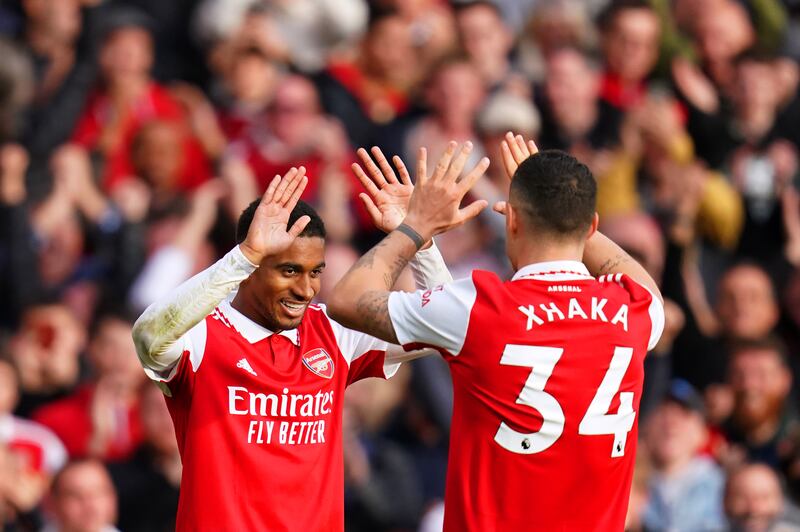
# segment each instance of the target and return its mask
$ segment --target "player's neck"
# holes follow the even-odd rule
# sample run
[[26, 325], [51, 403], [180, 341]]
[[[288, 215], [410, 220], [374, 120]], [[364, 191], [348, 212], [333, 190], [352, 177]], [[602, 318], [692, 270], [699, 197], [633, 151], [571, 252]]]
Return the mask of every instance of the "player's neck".
[[574, 261], [581, 262], [583, 254], [583, 246], [572, 244], [558, 244], [546, 243], [543, 245], [529, 245], [519, 251], [512, 261], [516, 270], [530, 264], [558, 261]]
[[281, 329], [276, 328], [273, 324], [269, 323], [259, 311], [254, 298], [246, 289], [241, 288], [234, 297], [230, 306], [250, 320], [274, 333], [281, 333]]

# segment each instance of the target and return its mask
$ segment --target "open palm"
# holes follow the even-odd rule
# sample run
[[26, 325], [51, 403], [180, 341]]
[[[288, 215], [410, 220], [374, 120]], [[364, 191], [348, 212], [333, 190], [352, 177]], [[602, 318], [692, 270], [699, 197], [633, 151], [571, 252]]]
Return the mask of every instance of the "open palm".
[[297, 203], [308, 181], [304, 167], [290, 169], [284, 177], [276, 176], [269, 185], [256, 210], [247, 235], [241, 246], [242, 251], [248, 259], [255, 264], [259, 264], [264, 257], [282, 252], [290, 247], [293, 242], [311, 220], [308, 216], [304, 216], [297, 220], [292, 227], [288, 228], [289, 217]]
[[[501, 148], [503, 163], [509, 181], [512, 180], [515, 173], [520, 164], [528, 158], [538, 153], [538, 148], [533, 140], [525, 141], [521, 135], [515, 135], [509, 131], [505, 136], [505, 140], [502, 141]], [[507, 210], [507, 201], [497, 201], [493, 207], [495, 211], [506, 216]]]
[[357, 163], [352, 164], [352, 170], [364, 186], [368, 193], [359, 194], [375, 225], [384, 232], [389, 233], [398, 227], [406, 216], [410, 199], [414, 189], [407, 169], [401, 159], [396, 156], [392, 158], [400, 177], [399, 179], [386, 158], [378, 147], [373, 147], [371, 151], [375, 161], [365, 149], [361, 148], [357, 153], [367, 171]]
[[508, 132], [505, 136], [505, 140], [502, 142], [501, 147], [503, 162], [508, 179], [511, 180], [519, 165], [529, 157], [538, 153], [538, 148], [533, 140], [529, 140], [526, 142], [522, 136]]

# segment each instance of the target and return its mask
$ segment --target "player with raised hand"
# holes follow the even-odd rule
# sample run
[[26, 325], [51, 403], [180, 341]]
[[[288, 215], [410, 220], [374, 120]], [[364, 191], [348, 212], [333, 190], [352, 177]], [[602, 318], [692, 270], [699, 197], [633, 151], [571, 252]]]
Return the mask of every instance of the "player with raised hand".
[[655, 282], [621, 248], [597, 232], [596, 184], [589, 170], [570, 155], [556, 151], [539, 152], [534, 145], [510, 134], [503, 147], [504, 164], [511, 180], [508, 201], [495, 204], [495, 210], [505, 215], [507, 254], [517, 273], [506, 283], [490, 272], [475, 271], [470, 278], [411, 294], [388, 292], [408, 259], [432, 236], [464, 222], [486, 206], [481, 201], [461, 208], [463, 198], [485, 169], [486, 161], [462, 178], [464, 148], [456, 155], [453, 145], [430, 177], [425, 172], [425, 151], [420, 152], [417, 179], [404, 222], [359, 261], [335, 288], [329, 305], [331, 315], [345, 325], [409, 348], [428, 346], [438, 349], [450, 365], [455, 391], [445, 503], [445, 531], [490, 530], [622, 530], [627, 508], [637, 442], [636, 416], [643, 386], [643, 361], [647, 350], [656, 344], [663, 328], [663, 306]]
[[[368, 335], [347, 329], [327, 317], [324, 307], [311, 304], [320, 287], [320, 275], [325, 265], [325, 227], [315, 211], [299, 199], [307, 182], [302, 166], [274, 179], [260, 200], [254, 201], [240, 216], [237, 229], [237, 246], [216, 263], [146, 309], [133, 328], [134, 343], [147, 375], [162, 387], [174, 423], [183, 465], [177, 530], [241, 531], [246, 530], [343, 530], [344, 491], [342, 421], [345, 386], [366, 376], [388, 377], [396, 370], [398, 363], [416, 356]], [[419, 278], [429, 286], [450, 278], [434, 247], [417, 256]], [[405, 214], [394, 190], [381, 189], [370, 198], [377, 212], [402, 214], [393, 227], [391, 217], [376, 219], [385, 230], [392, 230]], [[376, 181], [385, 177], [372, 174]]]

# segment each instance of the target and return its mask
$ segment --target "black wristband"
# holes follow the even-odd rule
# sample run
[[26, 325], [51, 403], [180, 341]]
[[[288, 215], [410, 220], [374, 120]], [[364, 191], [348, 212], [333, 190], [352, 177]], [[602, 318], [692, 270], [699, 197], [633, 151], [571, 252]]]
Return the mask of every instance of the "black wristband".
[[417, 250], [421, 249], [424, 245], [425, 241], [422, 236], [409, 226], [403, 223], [398, 226], [397, 230], [401, 232], [407, 236], [413, 241], [415, 245]]

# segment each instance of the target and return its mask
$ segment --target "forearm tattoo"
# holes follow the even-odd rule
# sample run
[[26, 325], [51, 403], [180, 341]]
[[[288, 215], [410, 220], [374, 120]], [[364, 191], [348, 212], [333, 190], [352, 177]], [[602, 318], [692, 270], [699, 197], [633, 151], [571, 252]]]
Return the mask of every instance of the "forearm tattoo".
[[632, 257], [625, 252], [621, 252], [601, 265], [598, 272], [599, 275], [604, 275], [615, 271], [621, 265], [633, 261]]
[[390, 293], [381, 291], [371, 291], [362, 295], [357, 302], [357, 310], [363, 321], [362, 325], [365, 332], [374, 336], [386, 339], [392, 343], [397, 343], [396, 335], [389, 315], [388, 302]]
[[[366, 277], [382, 281], [383, 286], [371, 285], [376, 289], [368, 290], [357, 297], [355, 308], [359, 323], [357, 328], [369, 334], [396, 342], [396, 335], [389, 315], [388, 302], [390, 293], [398, 278], [408, 263], [411, 257], [403, 256], [410, 252], [407, 237], [399, 233], [391, 233], [363, 256], [356, 264], [348, 276], [353, 275], [355, 279]], [[405, 239], [402, 247], [397, 245], [401, 242], [396, 239]], [[393, 247], [391, 253], [386, 247]]]

